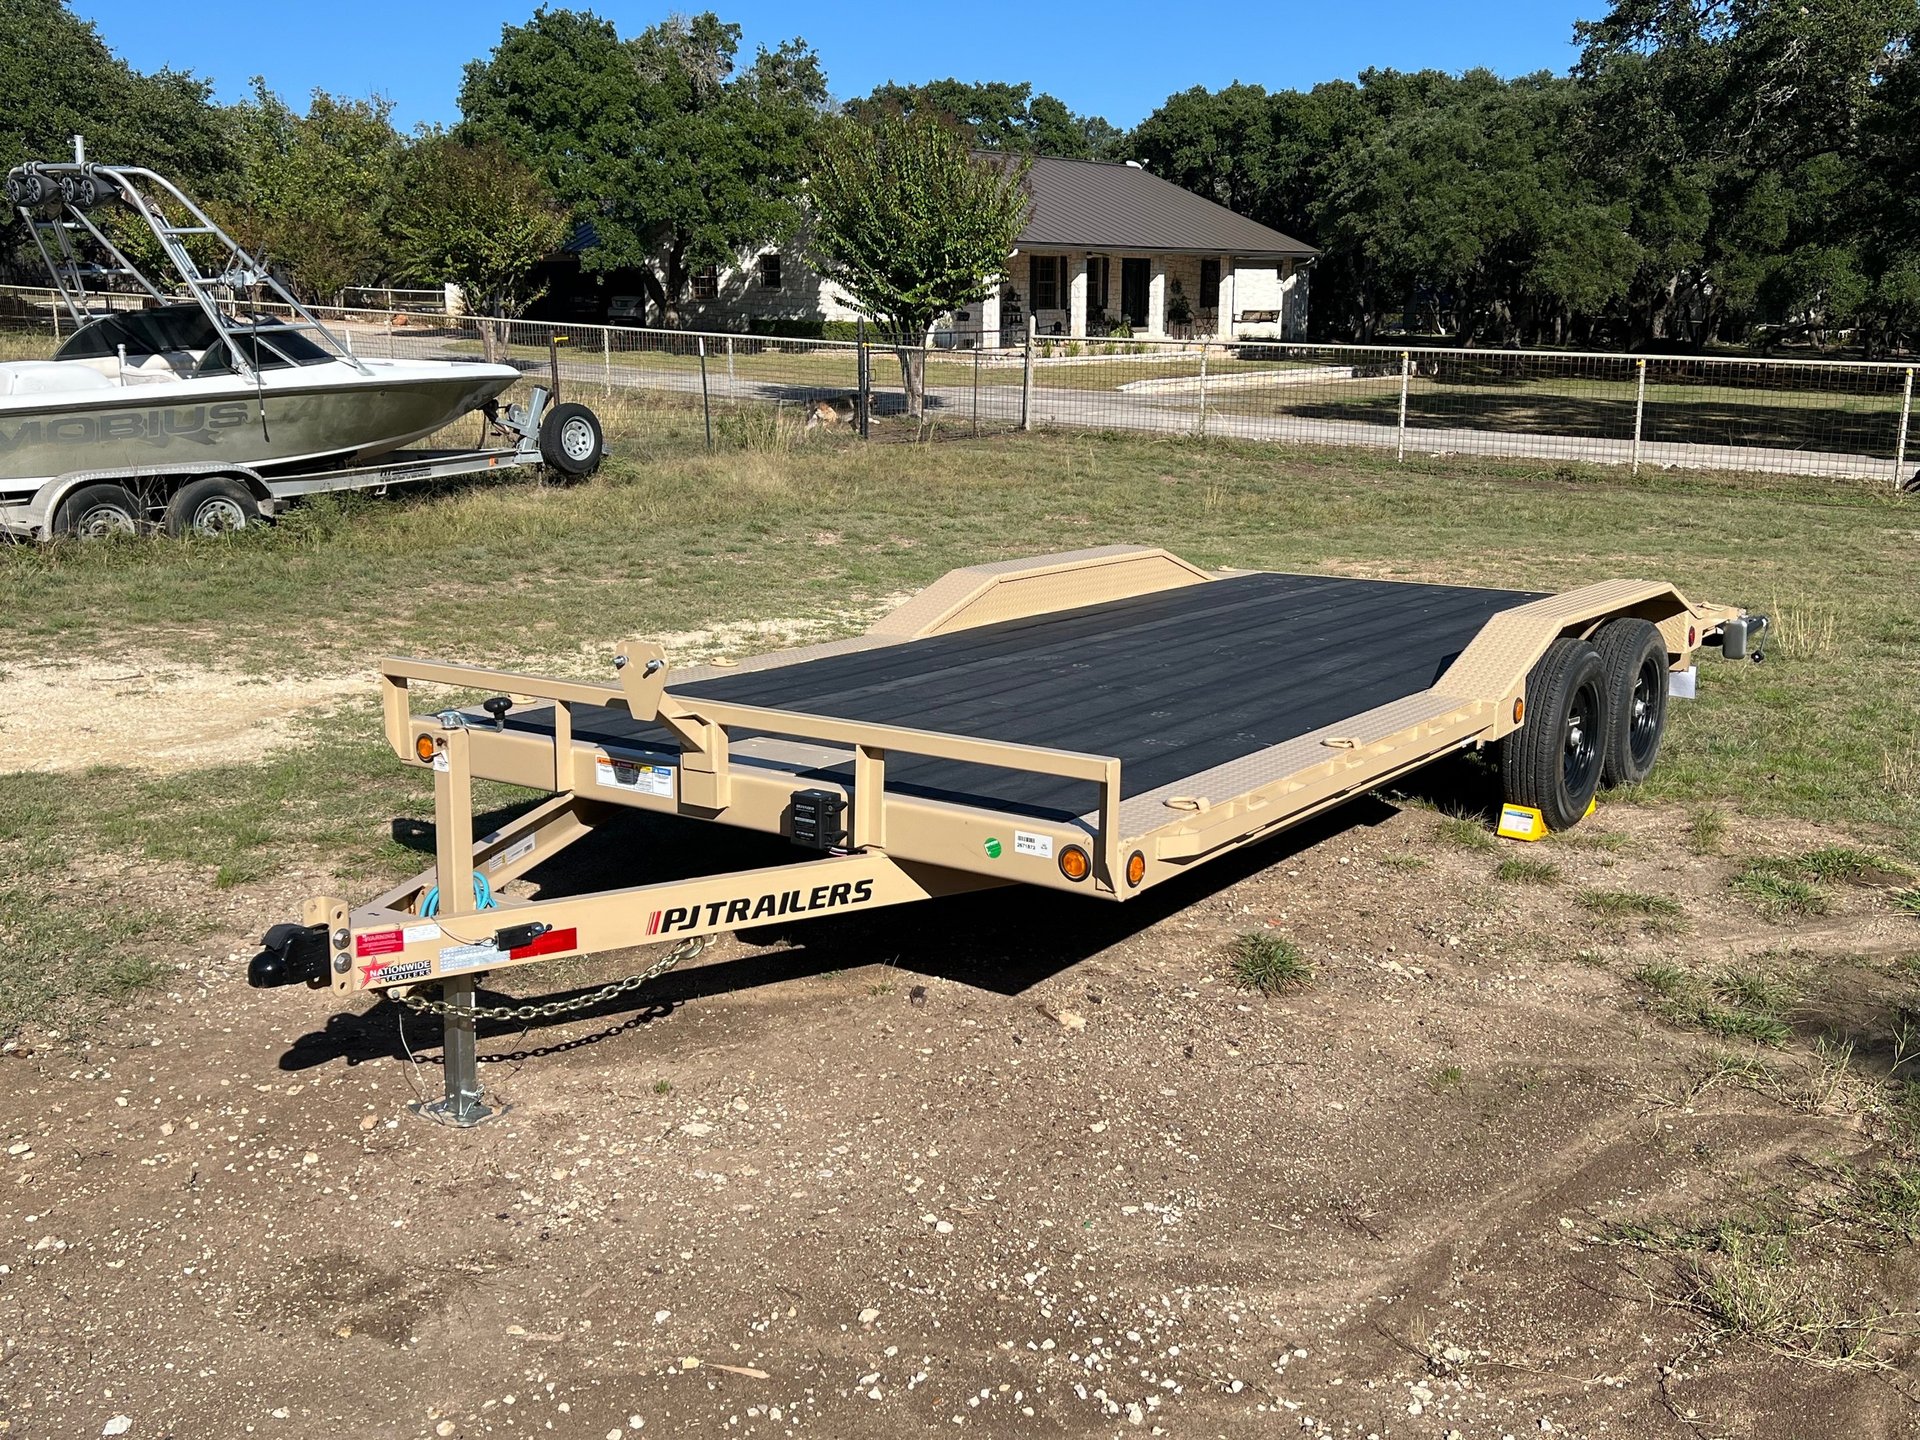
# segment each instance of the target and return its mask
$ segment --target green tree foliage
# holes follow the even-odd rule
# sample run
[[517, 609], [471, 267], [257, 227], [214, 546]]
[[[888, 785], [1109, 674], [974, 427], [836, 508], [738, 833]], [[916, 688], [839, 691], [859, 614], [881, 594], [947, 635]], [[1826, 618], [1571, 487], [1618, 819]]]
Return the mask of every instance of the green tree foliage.
[[1005, 161], [971, 155], [966, 137], [933, 115], [906, 116], [884, 110], [866, 122], [844, 118], [830, 127], [811, 178], [811, 251], [822, 274], [840, 284], [898, 353], [911, 415], [923, 415], [925, 348], [928, 333], [939, 316], [981, 300], [1005, 266], [1028, 211], [1027, 159]]
[[430, 284], [457, 283], [462, 287], [469, 309], [485, 315], [517, 316], [545, 290], [535, 278], [538, 267], [563, 245], [570, 228], [567, 210], [542, 177], [491, 139], [468, 144], [448, 135], [424, 135], [410, 148], [401, 177], [401, 197], [392, 216], [394, 267], [397, 277]]
[[[90, 160], [152, 166], [201, 194], [219, 193], [229, 179], [233, 163], [226, 115], [211, 104], [209, 83], [188, 73], [164, 69], [150, 75], [138, 73], [111, 52], [93, 25], [73, 15], [62, 0], [5, 0], [5, 23], [0, 25], [0, 172], [29, 159], [62, 160], [72, 157], [72, 136], [84, 135]], [[41, 262], [13, 216], [0, 221], [0, 261], [15, 275], [41, 280]]]
[[1583, 57], [1573, 77], [1371, 73], [1304, 92], [1269, 93], [1255, 85], [1180, 92], [1147, 118], [1131, 137], [1135, 153], [1159, 174], [1326, 249], [1313, 274], [1315, 328], [1364, 338], [1395, 321], [1465, 339], [1695, 344], [1754, 337], [1829, 338], [1851, 331], [1875, 350], [1920, 331], [1920, 185], [1920, 88], [1914, 48], [1920, 0], [1617, 0], [1602, 19], [1576, 27]]
[[1102, 117], [1077, 115], [1051, 93], [1034, 94], [1030, 83], [970, 83], [951, 78], [914, 85], [887, 82], [862, 99], [849, 102], [846, 113], [863, 120], [884, 113], [936, 115], [963, 129], [972, 145], [982, 149], [1070, 158], [1121, 159], [1125, 134]]
[[799, 39], [759, 53], [745, 69], [737, 66], [740, 30], [709, 13], [669, 19], [624, 42], [611, 24], [587, 12], [540, 9], [525, 26], [507, 28], [490, 58], [469, 65], [460, 98], [466, 135], [493, 138], [541, 172], [595, 236], [582, 261], [593, 270], [637, 269], [666, 324], [675, 324], [693, 271], [736, 263], [744, 252], [791, 237], [801, 222], [799, 195], [826, 100], [826, 81], [814, 53]]
[[200, 186], [224, 172], [230, 163], [223, 117], [210, 103], [210, 83], [188, 73], [165, 69], [150, 75], [138, 73], [111, 52], [93, 25], [73, 15], [62, 0], [5, 0], [5, 23], [0, 25], [0, 171], [30, 159], [59, 160], [71, 157], [71, 137], [78, 132], [87, 138], [89, 158], [107, 162], [145, 164]]
[[380, 280], [389, 265], [390, 213], [405, 146], [389, 122], [390, 103], [382, 99], [354, 100], [314, 91], [305, 116], [296, 113], [256, 77], [252, 102], [233, 107], [232, 126], [240, 166], [238, 184], [224, 217], [230, 231], [243, 246], [266, 257], [304, 298], [330, 301], [344, 288]]

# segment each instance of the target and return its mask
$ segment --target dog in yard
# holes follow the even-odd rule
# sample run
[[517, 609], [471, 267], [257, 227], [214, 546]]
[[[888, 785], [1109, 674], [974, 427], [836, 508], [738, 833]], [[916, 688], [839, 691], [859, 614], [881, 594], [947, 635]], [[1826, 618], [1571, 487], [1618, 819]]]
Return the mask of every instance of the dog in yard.
[[842, 428], [854, 425], [857, 420], [857, 400], [852, 395], [815, 401], [808, 409], [808, 417], [804, 428], [810, 431], [816, 428]]

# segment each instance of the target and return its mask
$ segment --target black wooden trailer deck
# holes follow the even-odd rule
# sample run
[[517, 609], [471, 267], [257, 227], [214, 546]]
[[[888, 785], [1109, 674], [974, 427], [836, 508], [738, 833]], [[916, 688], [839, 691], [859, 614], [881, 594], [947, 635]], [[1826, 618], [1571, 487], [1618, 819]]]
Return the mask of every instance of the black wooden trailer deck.
[[[1123, 799], [1192, 779], [1216, 767], [1430, 689], [1493, 615], [1545, 596], [1535, 592], [1306, 575], [1254, 573], [790, 664], [668, 686], [676, 696], [947, 733], [1026, 746], [1061, 746], [1120, 759]], [[888, 791], [1066, 821], [1095, 809], [1091, 783], [912, 755], [888, 767]], [[623, 749], [678, 754], [671, 730], [636, 719], [624, 708], [584, 707], [572, 715], [573, 739]], [[551, 738], [556, 723], [552, 706], [508, 714], [506, 727]], [[848, 778], [851, 761], [809, 774], [819, 780]]]

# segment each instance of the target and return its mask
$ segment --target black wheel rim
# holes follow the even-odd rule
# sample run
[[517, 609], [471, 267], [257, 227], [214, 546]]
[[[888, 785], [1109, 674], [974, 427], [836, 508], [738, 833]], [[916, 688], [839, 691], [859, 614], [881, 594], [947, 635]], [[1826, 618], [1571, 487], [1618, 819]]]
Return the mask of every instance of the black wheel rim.
[[1660, 727], [1660, 690], [1665, 682], [1665, 668], [1661, 657], [1648, 656], [1643, 662], [1636, 676], [1629, 715], [1629, 745], [1634, 762], [1642, 767], [1651, 762], [1658, 744]]
[[1593, 788], [1598, 769], [1599, 755], [1597, 742], [1600, 711], [1598, 687], [1589, 683], [1580, 686], [1572, 698], [1566, 721], [1562, 768], [1563, 782], [1567, 795], [1576, 798], [1586, 795]]

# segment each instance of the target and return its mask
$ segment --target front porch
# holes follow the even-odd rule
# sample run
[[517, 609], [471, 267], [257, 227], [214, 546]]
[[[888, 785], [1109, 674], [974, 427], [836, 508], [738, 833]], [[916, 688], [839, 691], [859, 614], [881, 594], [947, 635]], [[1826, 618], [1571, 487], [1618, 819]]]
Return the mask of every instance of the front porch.
[[1161, 252], [1032, 251], [1015, 254], [1008, 272], [980, 306], [955, 316], [955, 329], [963, 336], [976, 332], [984, 345], [1015, 345], [1024, 341], [1030, 316], [1038, 336], [1085, 339], [1117, 334], [1142, 339], [1278, 339], [1304, 336], [1306, 313], [1306, 270], [1292, 259]]

